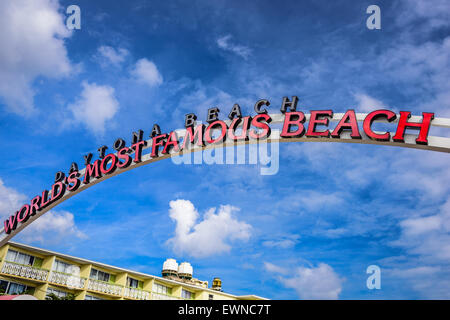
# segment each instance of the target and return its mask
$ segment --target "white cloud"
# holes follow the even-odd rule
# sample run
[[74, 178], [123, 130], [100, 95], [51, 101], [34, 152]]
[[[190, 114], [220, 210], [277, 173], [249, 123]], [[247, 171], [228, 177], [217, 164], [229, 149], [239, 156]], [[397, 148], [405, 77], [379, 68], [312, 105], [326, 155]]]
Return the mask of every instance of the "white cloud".
[[384, 281], [386, 283], [395, 284], [396, 280], [399, 279], [403, 286], [407, 286], [419, 294], [419, 299], [449, 299], [450, 295], [450, 291], [448, 289], [450, 285], [448, 269], [445, 265], [436, 265], [438, 266], [426, 265], [423, 261], [408, 257], [409, 258], [401, 263], [397, 263], [394, 261], [388, 262], [388, 265], [383, 267]]
[[[450, 22], [448, 16], [449, 8], [449, 4], [447, 0], [434, 0], [432, 6], [428, 0], [403, 0], [404, 7], [402, 9], [400, 13], [397, 17], [397, 23], [402, 26], [411, 23], [416, 23], [416, 27], [425, 27], [430, 31], [438, 28], [450, 26]], [[422, 19], [426, 22], [419, 25], [417, 19]]]
[[119, 104], [115, 97], [113, 87], [98, 85], [94, 83], [90, 84], [87, 82], [82, 82], [83, 89], [78, 100], [68, 106], [77, 122], [83, 123], [87, 128], [96, 134], [100, 135], [104, 133], [105, 129], [106, 121], [111, 120], [119, 109]]
[[217, 43], [218, 47], [226, 51], [229, 51], [234, 53], [246, 59], [250, 56], [251, 52], [251, 49], [247, 47], [239, 45], [234, 44], [230, 43], [231, 35], [227, 35], [217, 39]]
[[344, 199], [348, 199], [347, 194], [341, 192], [329, 193], [325, 193], [316, 191], [308, 190], [303, 190], [301, 194], [289, 195], [283, 198], [283, 202], [284, 201], [290, 202], [292, 206], [296, 206], [303, 209], [307, 211], [318, 211], [325, 208], [335, 208], [344, 204]]
[[151, 87], [159, 85], [163, 83], [163, 77], [159, 72], [156, 66], [153, 62], [146, 59], [147, 58], [142, 58], [136, 62], [135, 66], [131, 72], [132, 76], [138, 81], [147, 85]]
[[296, 242], [292, 240], [286, 239], [284, 240], [268, 240], [263, 242], [262, 244], [267, 247], [273, 248], [275, 247], [284, 249], [289, 248], [294, 246]]
[[431, 110], [437, 112], [442, 116], [449, 116], [449, 112], [450, 104], [447, 98], [450, 87], [448, 80], [450, 76], [450, 37], [446, 37], [445, 39], [433, 42], [429, 41], [419, 45], [415, 44], [403, 43], [396, 46], [388, 50], [378, 58], [378, 64], [385, 77], [388, 77], [397, 81], [407, 83], [410, 87], [414, 88], [412, 93], [421, 93], [421, 99], [420, 108], [426, 110]]
[[58, 243], [62, 240], [74, 237], [81, 239], [86, 239], [87, 235], [80, 231], [76, 226], [73, 214], [66, 211], [49, 211], [37, 219], [20, 233], [20, 238], [27, 242], [40, 242], [41, 244], [46, 243]]
[[442, 219], [438, 214], [433, 216], [425, 217], [421, 218], [409, 219], [404, 220], [399, 224], [403, 229], [404, 233], [409, 236], [415, 236], [427, 233], [435, 230], [439, 230], [441, 227]]
[[170, 201], [170, 207], [169, 214], [171, 219], [176, 222], [175, 236], [166, 242], [178, 254], [187, 254], [194, 257], [204, 257], [219, 253], [228, 252], [231, 250], [230, 242], [234, 240], [240, 240], [244, 241], [248, 240], [251, 234], [251, 226], [244, 222], [235, 219], [232, 214], [239, 209], [228, 205], [222, 206], [216, 212], [215, 208], [209, 209], [204, 215], [202, 221], [197, 222], [200, 215], [191, 202], [187, 200]]
[[441, 271], [441, 267], [422, 266], [418, 266], [420, 267], [406, 268], [401, 268], [389, 270], [387, 270], [390, 274], [395, 276], [407, 278], [412, 277], [421, 277], [431, 275], [433, 275]]
[[411, 254], [420, 255], [425, 261], [434, 262], [448, 262], [450, 258], [450, 200], [447, 200], [441, 207], [438, 213], [434, 215], [422, 217], [416, 217], [405, 219], [400, 222], [402, 233], [399, 239], [390, 244], [404, 248]]
[[[178, 106], [173, 115], [175, 120], [176, 119], [183, 117], [185, 113], [192, 112], [200, 116], [203, 114], [206, 115], [206, 110], [212, 106], [219, 106], [221, 112], [230, 112], [222, 106], [233, 106], [233, 104], [237, 102], [237, 98], [222, 90], [212, 86], [204, 85], [198, 80], [192, 82], [193, 89], [191, 90], [180, 99], [181, 103]], [[242, 102], [240, 107], [245, 108], [245, 106]]]
[[289, 272], [290, 271], [286, 268], [281, 267], [269, 262], [264, 262], [264, 268], [268, 271], [273, 273], [284, 274], [288, 274]]
[[57, 1], [47, 0], [36, 0], [32, 1], [20, 0], [0, 1], [0, 95], [10, 111], [26, 117], [35, 111], [33, 100], [35, 93], [32, 87], [33, 80], [40, 76], [55, 78], [69, 75], [73, 68], [67, 56], [67, 51], [64, 45], [64, 39], [71, 34], [64, 24], [63, 16], [58, 13], [59, 6]]
[[270, 248], [276, 248], [285, 249], [293, 247], [294, 245], [298, 243], [300, 236], [295, 234], [293, 235], [288, 235], [284, 237], [281, 237], [277, 239], [267, 240], [262, 242], [263, 245]]
[[[293, 277], [286, 277], [278, 276], [279, 281], [287, 288], [291, 288], [296, 291], [300, 299], [338, 299], [342, 289], [342, 284], [344, 280], [334, 271], [332, 267], [321, 262], [316, 268], [298, 267], [294, 270]], [[287, 274], [287, 268], [283, 268], [270, 263], [265, 262], [264, 264], [266, 271], [282, 274]]]
[[379, 109], [390, 109], [387, 107], [380, 101], [363, 93], [357, 93], [353, 95], [358, 104], [357, 112], [370, 112]]
[[[76, 227], [73, 214], [66, 211], [53, 211], [53, 210], [46, 213], [37, 219], [19, 233], [18, 237], [28, 242], [57, 243], [63, 238], [74, 237], [84, 239], [88, 237]], [[29, 199], [26, 195], [22, 194], [16, 190], [5, 186], [3, 181], [0, 177], [0, 218], [2, 224], [4, 219], [15, 213], [23, 204], [28, 203]], [[4, 227], [1, 224], [0, 229]]]
[[129, 53], [129, 51], [123, 48], [118, 48], [117, 50], [112, 47], [108, 46], [100, 46], [98, 49], [97, 56], [96, 54], [96, 59], [100, 61], [100, 64], [104, 67], [106, 67], [110, 65], [117, 67], [124, 62], [126, 57]]
[[[3, 181], [0, 177], [0, 218], [3, 223], [3, 219], [15, 214], [16, 211], [19, 210], [22, 205], [28, 200], [26, 195], [20, 193], [14, 189], [5, 186]], [[0, 225], [0, 229], [3, 228], [3, 225]]]

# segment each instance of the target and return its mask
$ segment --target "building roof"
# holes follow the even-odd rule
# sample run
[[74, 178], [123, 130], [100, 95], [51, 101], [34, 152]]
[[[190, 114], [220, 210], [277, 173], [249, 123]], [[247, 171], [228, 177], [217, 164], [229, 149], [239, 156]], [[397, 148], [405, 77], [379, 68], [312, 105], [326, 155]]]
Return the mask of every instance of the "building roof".
[[[194, 291], [202, 291], [202, 290], [213, 293], [217, 293], [217, 291], [210, 288], [201, 287], [190, 283], [173, 280], [160, 277], [114, 266], [102, 263], [68, 255], [36, 247], [15, 242], [9, 241], [8, 244], [20, 248], [45, 256], [56, 256], [60, 257], [64, 259], [71, 260], [79, 264], [91, 264], [102, 268], [110, 269], [116, 272], [120, 273], [125, 272], [131, 275], [134, 275], [138, 277], [148, 278], [152, 278], [161, 282], [169, 283], [175, 285], [182, 285]], [[234, 297], [247, 300], [259, 299], [263, 300], [267, 300], [267, 298], [260, 297], [256, 295], [244, 295], [240, 296], [227, 293], [221, 291], [220, 294], [227, 296]]]

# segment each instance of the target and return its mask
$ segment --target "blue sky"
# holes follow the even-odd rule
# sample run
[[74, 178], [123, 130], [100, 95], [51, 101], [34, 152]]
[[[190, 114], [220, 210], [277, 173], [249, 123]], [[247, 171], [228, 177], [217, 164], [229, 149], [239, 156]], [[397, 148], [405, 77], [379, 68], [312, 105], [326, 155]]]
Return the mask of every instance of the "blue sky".
[[[218, 106], [224, 119], [234, 103], [239, 103], [247, 115], [252, 113], [253, 104], [262, 97], [273, 102], [269, 110], [277, 113], [283, 96], [299, 96], [299, 110], [330, 109], [339, 112], [352, 108], [364, 113], [383, 107], [398, 111], [435, 112], [436, 117], [450, 117], [450, 41], [449, 4], [446, 0], [426, 1], [185, 1], [38, 1], [3, 1], [0, 5], [0, 139], [2, 147], [0, 169], [0, 218], [4, 218], [53, 183], [55, 171], [67, 171], [73, 160], [83, 165], [83, 155], [122, 137], [129, 142], [132, 132], [142, 128], [147, 136], [156, 122], [164, 132], [183, 127], [185, 113], [195, 112], [203, 121], [208, 108]], [[449, 160], [447, 154], [387, 147], [344, 144], [301, 143], [280, 145], [280, 169], [276, 175], [262, 176], [259, 165], [176, 165], [170, 160], [156, 162], [102, 182], [59, 205], [13, 240], [151, 274], [159, 274], [164, 259], [171, 257], [192, 263], [195, 276], [205, 281], [221, 276], [225, 291], [237, 294], [255, 294], [274, 299], [336, 298], [343, 299], [393, 299], [450, 298], [450, 241]], [[70, 31], [65, 26], [65, 9], [73, 3], [81, 8], [81, 29]], [[366, 29], [366, 7], [376, 3], [381, 9], [381, 30]], [[382, 290], [367, 290], [367, 266], [381, 266]], [[433, 129], [430, 133], [448, 137], [447, 131]]]

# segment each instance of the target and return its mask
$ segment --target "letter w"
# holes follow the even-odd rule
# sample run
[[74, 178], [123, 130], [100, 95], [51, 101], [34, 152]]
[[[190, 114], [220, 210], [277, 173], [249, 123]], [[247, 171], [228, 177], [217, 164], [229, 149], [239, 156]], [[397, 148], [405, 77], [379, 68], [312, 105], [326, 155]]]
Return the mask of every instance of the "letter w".
[[16, 228], [17, 224], [17, 216], [18, 212], [17, 211], [16, 215], [10, 216], [10, 218], [4, 221], [4, 226], [5, 232], [6, 234], [10, 234], [12, 230], [13, 231]]

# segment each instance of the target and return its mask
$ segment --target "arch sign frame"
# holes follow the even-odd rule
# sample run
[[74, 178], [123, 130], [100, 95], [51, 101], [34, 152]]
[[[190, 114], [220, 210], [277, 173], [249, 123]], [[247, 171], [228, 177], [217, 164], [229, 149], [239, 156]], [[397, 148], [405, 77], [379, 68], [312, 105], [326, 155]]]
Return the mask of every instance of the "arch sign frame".
[[[450, 128], [450, 118], [435, 118], [434, 113], [422, 112], [422, 116], [412, 116], [410, 111], [401, 111], [397, 114], [390, 110], [383, 109], [365, 113], [356, 113], [352, 108], [343, 113], [335, 113], [331, 110], [314, 110], [307, 114], [297, 110], [298, 96], [283, 97], [279, 114], [269, 114], [267, 110], [270, 103], [267, 99], [258, 100], [254, 106], [255, 116], [243, 116], [239, 104], [234, 104], [226, 120], [220, 120], [218, 115], [220, 111], [218, 107], [208, 109], [206, 121], [208, 125], [197, 123], [197, 116], [192, 113], [185, 115], [185, 128], [174, 130], [167, 134], [161, 132], [160, 127], [155, 123], [148, 140], [144, 140], [142, 129], [132, 133], [132, 143], [128, 147], [123, 139], [119, 138], [112, 144], [115, 151], [106, 155], [107, 146], [99, 147], [98, 159], [92, 162], [92, 152], [84, 156], [86, 168], [79, 170], [76, 162], [73, 162], [67, 175], [61, 171], [56, 173], [55, 182], [49, 190], [44, 190], [3, 222], [0, 232], [0, 246], [5, 244], [27, 226], [54, 207], [82, 191], [102, 181], [135, 168], [164, 159], [207, 149], [259, 143], [294, 142], [335, 142], [373, 144], [412, 148], [450, 153], [450, 138], [427, 135], [431, 126], [437, 127]], [[397, 124], [396, 132], [381, 132], [372, 130], [373, 122]], [[331, 122], [338, 122], [334, 129], [323, 129]], [[281, 124], [282, 130], [271, 130], [271, 124]], [[405, 129], [415, 129], [419, 134], [407, 134]], [[362, 123], [362, 131], [359, 127], [358, 123]], [[182, 142], [177, 138], [183, 136]]]

